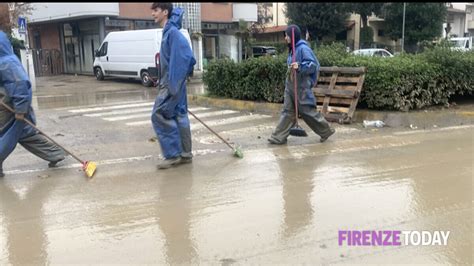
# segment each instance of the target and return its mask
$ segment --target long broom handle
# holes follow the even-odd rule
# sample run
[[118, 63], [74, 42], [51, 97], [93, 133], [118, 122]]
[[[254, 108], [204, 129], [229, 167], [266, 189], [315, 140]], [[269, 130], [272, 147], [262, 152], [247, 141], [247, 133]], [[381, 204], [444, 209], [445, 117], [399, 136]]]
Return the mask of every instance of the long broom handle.
[[227, 142], [227, 141], [214, 131], [201, 120], [194, 114], [190, 111], [188, 110], [189, 113], [197, 120], [202, 124], [210, 131], [214, 134], [219, 138], [233, 150], [234, 150], [234, 147]]
[[[294, 83], [294, 88], [295, 114], [296, 126], [298, 123], [298, 110], [297, 97], [298, 99], [297, 90], [297, 83], [296, 76], [297, 78], [296, 71], [293, 67], [291, 69], [292, 71]], [[295, 49], [294, 30], [294, 26], [292, 29], [292, 63], [295, 63], [296, 61]]]
[[[41, 130], [35, 126], [32, 122], [25, 118], [24, 120], [27, 124], [31, 126], [38, 131], [49, 140], [61, 148], [70, 155], [78, 161], [84, 164], [84, 162], [79, 158], [72, 153], [66, 149], [61, 145], [55, 141], [47, 135]], [[0, 101], [0, 104], [5, 108], [12, 113], [16, 113], [15, 112], [11, 107], [4, 103], [5, 102]]]

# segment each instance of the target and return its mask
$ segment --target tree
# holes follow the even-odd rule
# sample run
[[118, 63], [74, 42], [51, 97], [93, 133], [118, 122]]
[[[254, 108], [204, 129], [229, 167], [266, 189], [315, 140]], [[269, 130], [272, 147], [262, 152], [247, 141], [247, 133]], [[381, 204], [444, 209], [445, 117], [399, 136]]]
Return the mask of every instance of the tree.
[[368, 17], [372, 15], [372, 13], [378, 16], [382, 15], [382, 14], [384, 3], [370, 3], [366, 2], [368, 3], [349, 3], [349, 9], [353, 12], [358, 14], [361, 16], [362, 24], [364, 28], [368, 26]]
[[[431, 40], [442, 35], [442, 23], [446, 20], [447, 12], [447, 8], [444, 3], [433, 3], [411, 2], [406, 2], [405, 21], [405, 43], [409, 46], [415, 46], [419, 41]], [[385, 27], [386, 34], [394, 40], [402, 39], [403, 9], [403, 3], [391, 3], [384, 6], [384, 16], [386, 28]]]
[[239, 28], [235, 35], [242, 40], [242, 46], [244, 49], [244, 59], [247, 59], [249, 54], [250, 54], [252, 43], [252, 30], [253, 29], [249, 28], [249, 24], [248, 22], [243, 20], [244, 19], [240, 19], [239, 22]]
[[31, 5], [31, 3], [17, 2], [10, 2], [6, 3], [0, 3], [0, 29], [4, 31], [5, 33], [10, 34], [12, 33], [12, 29], [18, 26], [18, 18], [21, 16], [29, 15], [34, 8]]
[[345, 22], [348, 18], [350, 14], [350, 10], [348, 5], [343, 3], [304, 3], [292, 2], [287, 4], [286, 12], [285, 13], [289, 20], [289, 23], [299, 25], [303, 33], [307, 30], [311, 36], [316, 36], [319, 41], [325, 36], [330, 36], [345, 29]]
[[360, 32], [360, 41], [363, 46], [367, 45], [373, 42], [374, 33], [372, 28], [368, 26], [368, 18], [373, 14], [379, 17], [382, 13], [382, 9], [385, 3], [362, 3], [348, 3], [349, 9], [353, 12], [361, 16], [362, 24], [362, 28]]

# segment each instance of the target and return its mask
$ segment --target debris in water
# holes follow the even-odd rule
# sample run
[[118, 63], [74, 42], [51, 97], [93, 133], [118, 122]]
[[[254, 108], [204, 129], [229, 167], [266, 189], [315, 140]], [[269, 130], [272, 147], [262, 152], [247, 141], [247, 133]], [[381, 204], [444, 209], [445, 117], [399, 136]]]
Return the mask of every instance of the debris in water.
[[368, 127], [374, 127], [381, 128], [386, 124], [383, 121], [379, 120], [375, 120], [371, 121], [367, 120], [365, 120], [364, 119], [363, 124], [365, 128]]

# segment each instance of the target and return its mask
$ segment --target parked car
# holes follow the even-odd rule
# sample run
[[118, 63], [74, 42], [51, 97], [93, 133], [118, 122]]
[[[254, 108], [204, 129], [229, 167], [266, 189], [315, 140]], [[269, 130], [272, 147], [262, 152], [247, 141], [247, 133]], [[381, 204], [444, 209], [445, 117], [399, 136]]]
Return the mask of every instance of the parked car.
[[473, 37], [457, 37], [455, 38], [450, 38], [449, 40], [452, 45], [453, 45], [452, 49], [455, 50], [462, 51], [466, 51], [473, 50]]
[[[97, 80], [102, 80], [106, 77], [114, 77], [133, 78], [140, 79], [143, 85], [149, 87], [156, 83], [159, 78], [159, 59], [162, 34], [162, 29], [150, 29], [146, 30], [137, 30], [110, 32], [103, 41], [100, 48], [95, 53], [95, 58], [93, 66], [94, 73]], [[188, 41], [191, 47], [191, 40], [187, 30], [181, 29], [180, 31]]]
[[253, 57], [268, 56], [276, 56], [277, 52], [277, 50], [275, 47], [267, 46], [253, 46], [252, 49]]
[[374, 48], [369, 48], [371, 49], [366, 49], [354, 50], [352, 53], [352, 54], [362, 56], [367, 56], [386, 57], [391, 57], [395, 56], [388, 51], [384, 49]]

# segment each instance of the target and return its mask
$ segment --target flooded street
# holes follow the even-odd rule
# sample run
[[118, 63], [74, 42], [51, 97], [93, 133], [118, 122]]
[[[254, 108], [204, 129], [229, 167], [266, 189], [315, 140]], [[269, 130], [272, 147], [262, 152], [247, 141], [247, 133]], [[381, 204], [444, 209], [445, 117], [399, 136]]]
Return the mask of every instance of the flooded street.
[[[472, 264], [473, 236], [473, 124], [414, 130], [403, 128], [364, 129], [359, 125], [333, 125], [338, 132], [324, 144], [311, 131], [308, 138], [290, 138], [285, 146], [268, 145], [266, 140], [278, 120], [278, 116], [221, 110], [199, 106], [189, 107], [233, 143], [242, 145], [244, 159], [233, 158], [231, 150], [192, 119], [194, 163], [162, 171], [155, 169], [161, 154], [149, 121], [154, 94], [153, 90], [128, 88], [118, 89], [114, 82], [89, 95], [68, 90], [61, 92], [65, 99], [59, 102], [51, 87], [38, 91], [38, 121], [42, 128], [81, 157], [98, 162], [98, 170], [93, 179], [87, 179], [76, 161], [69, 157], [58, 169], [47, 169], [47, 163], [18, 147], [4, 163], [5, 178], [0, 179], [0, 264], [210, 264], [214, 265], [249, 264], [361, 264], [372, 263]], [[447, 245], [351, 246], [346, 243], [340, 245], [338, 235], [340, 230], [450, 231]]]

